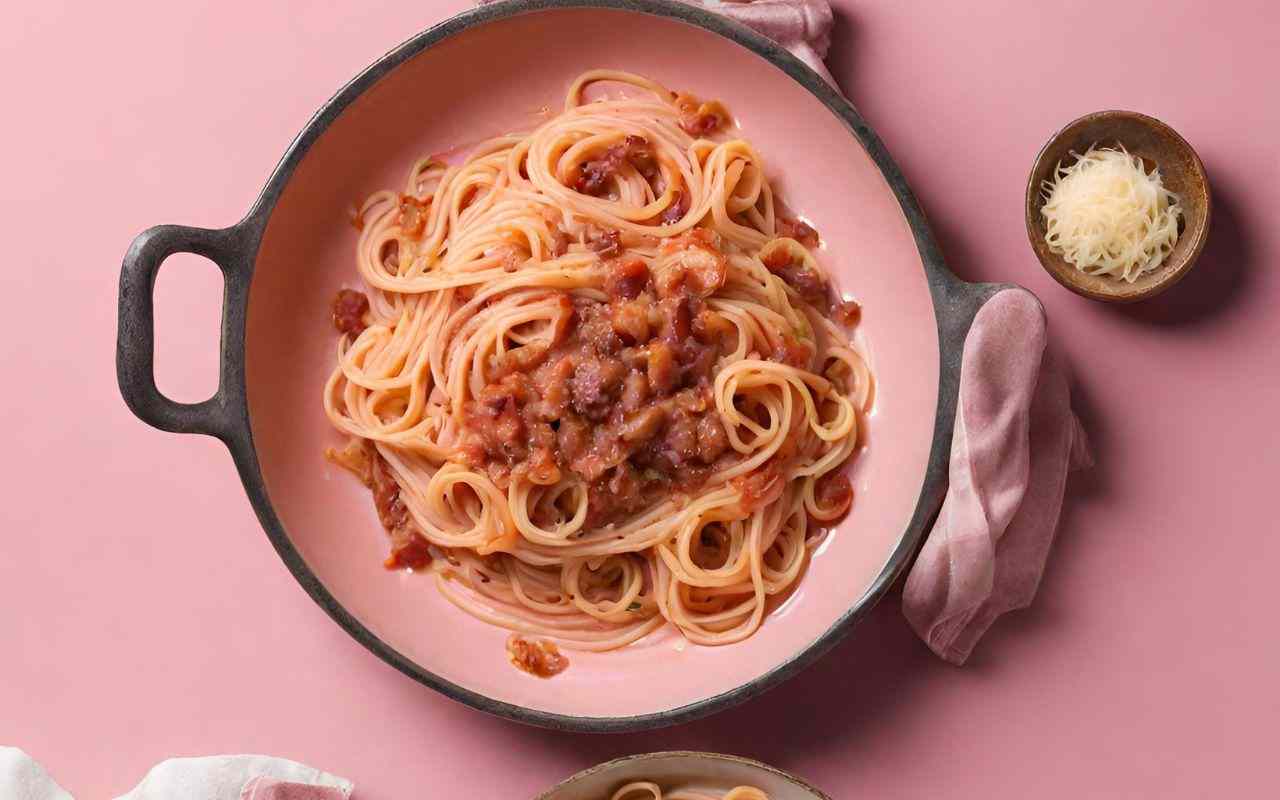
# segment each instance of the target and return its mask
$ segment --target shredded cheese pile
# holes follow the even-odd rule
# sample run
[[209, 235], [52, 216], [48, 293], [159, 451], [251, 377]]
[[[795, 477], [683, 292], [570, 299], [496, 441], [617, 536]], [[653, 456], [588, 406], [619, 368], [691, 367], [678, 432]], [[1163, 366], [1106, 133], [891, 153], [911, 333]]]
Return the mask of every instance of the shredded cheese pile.
[[1178, 197], [1163, 186], [1158, 167], [1148, 174], [1140, 157], [1130, 155], [1127, 151], [1092, 146], [1083, 155], [1072, 152], [1076, 159], [1070, 166], [1056, 165], [1053, 181], [1044, 181], [1042, 188], [1044, 202], [1041, 211], [1046, 224], [1045, 239], [1051, 250], [1086, 274], [1119, 277], [1131, 283], [1159, 266], [1172, 250], [1178, 238], [1178, 223], [1182, 213]]

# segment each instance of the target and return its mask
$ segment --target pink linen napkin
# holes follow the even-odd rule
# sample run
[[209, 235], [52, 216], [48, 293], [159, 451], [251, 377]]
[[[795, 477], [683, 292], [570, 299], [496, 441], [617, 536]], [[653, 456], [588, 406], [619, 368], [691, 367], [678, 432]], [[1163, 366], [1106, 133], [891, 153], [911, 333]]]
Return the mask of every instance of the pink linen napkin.
[[699, 5], [735, 20], [776, 42], [801, 60], [832, 86], [838, 88], [824, 63], [830, 43], [830, 34], [833, 24], [833, 13], [827, 0], [704, 0], [700, 2], [689, 0], [691, 5]]
[[[1035, 596], [1057, 528], [1068, 470], [1092, 464], [1083, 430], [1071, 407], [1065, 367], [1046, 347], [1046, 318], [1039, 300], [1027, 290], [1018, 288], [999, 291], [980, 309], [965, 342], [949, 473], [949, 488], [938, 517], [907, 577], [903, 595], [903, 612], [913, 629], [936, 654], [953, 664], [963, 664], [987, 629], [1004, 612], [1027, 607]], [[838, 89], [823, 62], [829, 47], [833, 16], [828, 0], [685, 0], [735, 20], [782, 45]]]
[[[283, 800], [348, 800], [353, 787], [351, 782], [302, 764], [284, 759], [255, 755], [235, 755], [168, 759], [154, 766], [136, 787], [116, 800]], [[0, 746], [0, 797], [4, 800], [74, 800], [48, 774], [41, 765], [17, 748]]]
[[949, 486], [940, 513], [908, 576], [903, 593], [903, 610], [910, 624], [935, 653], [951, 663], [963, 664], [982, 635], [1000, 614], [1028, 606], [1034, 598], [1047, 561], [1060, 514], [1068, 470], [1092, 464], [1084, 431], [1072, 410], [1066, 371], [1059, 357], [1047, 344], [1045, 311], [1036, 297], [1023, 288], [998, 291], [979, 311], [965, 340], [949, 471]]

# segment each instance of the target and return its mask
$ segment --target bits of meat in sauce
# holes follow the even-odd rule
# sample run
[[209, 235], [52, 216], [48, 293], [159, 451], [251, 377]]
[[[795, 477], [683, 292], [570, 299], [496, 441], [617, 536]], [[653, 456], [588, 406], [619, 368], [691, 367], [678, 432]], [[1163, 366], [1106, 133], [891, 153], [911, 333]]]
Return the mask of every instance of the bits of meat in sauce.
[[779, 219], [776, 224], [777, 236], [790, 238], [811, 249], [818, 246], [819, 242], [818, 232], [812, 227], [801, 220], [783, 217]]
[[794, 258], [792, 253], [785, 248], [779, 247], [772, 250], [764, 257], [763, 262], [767, 268], [795, 290], [806, 302], [823, 311], [830, 310], [830, 288], [824, 277], [804, 263], [801, 259]]
[[403, 234], [409, 236], [420, 236], [424, 230], [428, 217], [430, 198], [426, 200], [421, 200], [413, 196], [401, 194], [399, 199], [397, 222]]
[[520, 670], [541, 678], [550, 678], [564, 671], [570, 665], [567, 657], [562, 654], [554, 643], [544, 640], [530, 640], [514, 633], [508, 638], [506, 646], [510, 662]]
[[846, 327], [853, 327], [857, 325], [861, 318], [861, 305], [855, 301], [850, 300], [837, 303], [832, 310], [832, 317], [837, 323]]
[[689, 203], [688, 196], [681, 190], [676, 189], [674, 193], [674, 197], [671, 203], [659, 216], [659, 221], [665, 225], [671, 225], [681, 220], [689, 210]]
[[377, 515], [388, 535], [391, 547], [384, 564], [387, 569], [407, 568], [420, 569], [429, 565], [432, 559], [428, 543], [415, 527], [407, 507], [400, 496], [400, 489], [393, 476], [390, 466], [370, 440], [355, 440], [342, 451], [329, 450], [326, 454], [330, 460], [355, 474], [372, 493]]
[[372, 452], [371, 483], [377, 514], [389, 536], [391, 548], [384, 565], [388, 569], [404, 568], [419, 569], [429, 565], [432, 559], [427, 542], [416, 529], [411, 520], [408, 509], [400, 496], [400, 490], [392, 475], [390, 467], [372, 445], [368, 445]]
[[[505, 487], [513, 475], [524, 475], [540, 483], [549, 483], [571, 474], [585, 483], [588, 495], [587, 528], [603, 526], [701, 484], [719, 459], [733, 456], [712, 396], [713, 366], [721, 353], [734, 347], [734, 326], [707, 306], [704, 298], [724, 284], [728, 267], [712, 233], [699, 229], [664, 243], [656, 275], [642, 259], [623, 257], [607, 261], [604, 288], [610, 298], [607, 303], [561, 296], [561, 319], [553, 342], [518, 347], [491, 361], [488, 386], [464, 408], [465, 427], [462, 448], [465, 460]], [[534, 355], [513, 369], [514, 354], [531, 349]]]
[[842, 471], [833, 471], [824, 475], [817, 480], [814, 487], [815, 500], [819, 508], [834, 513], [834, 518], [817, 524], [829, 526], [844, 516], [850, 509], [853, 497], [853, 490], [849, 479]]
[[679, 125], [684, 131], [692, 136], [707, 136], [727, 125], [729, 121], [729, 114], [723, 105], [717, 101], [702, 102], [692, 95], [684, 93], [678, 93], [674, 102], [680, 114]]
[[610, 230], [592, 235], [587, 242], [588, 249], [599, 254], [601, 258], [606, 259], [615, 257], [621, 253], [621, 244], [619, 231]]
[[347, 334], [353, 338], [357, 337], [366, 327], [364, 318], [369, 309], [369, 300], [362, 292], [348, 289], [341, 289], [335, 296], [331, 306], [333, 324], [340, 333]]
[[[662, 243], [654, 270], [643, 259], [617, 255], [621, 249], [617, 231], [600, 232], [591, 241], [604, 263], [607, 303], [561, 295], [552, 340], [511, 348], [488, 364], [489, 383], [464, 409], [463, 459], [504, 487], [518, 474], [540, 485], [551, 485], [572, 474], [585, 484], [588, 496], [588, 529], [612, 523], [679, 493], [698, 489], [716, 465], [734, 457], [711, 392], [715, 360], [736, 345], [736, 327], [704, 302], [727, 280], [727, 261], [713, 232], [698, 228]], [[373, 491], [377, 512], [393, 543], [386, 566], [420, 568], [431, 562], [428, 544], [414, 528], [387, 463], [368, 442], [363, 480]], [[821, 277], [780, 247], [764, 262], [807, 300], [828, 308], [829, 288]], [[738, 480], [746, 508], [760, 507], [781, 492], [782, 457]], [[342, 290], [333, 303], [335, 328], [354, 337], [363, 329], [369, 301], [358, 291]], [[784, 363], [807, 367], [811, 349], [785, 333], [770, 357]], [[839, 505], [847, 479], [821, 484], [823, 507]], [[837, 305], [837, 320], [856, 314], [857, 304]]]
[[643, 176], [649, 179], [657, 174], [657, 163], [647, 140], [640, 136], [628, 135], [621, 143], [610, 146], [599, 156], [584, 163], [579, 167], [577, 175], [570, 183], [580, 193], [596, 196], [602, 195], [608, 187], [611, 178], [628, 164]]

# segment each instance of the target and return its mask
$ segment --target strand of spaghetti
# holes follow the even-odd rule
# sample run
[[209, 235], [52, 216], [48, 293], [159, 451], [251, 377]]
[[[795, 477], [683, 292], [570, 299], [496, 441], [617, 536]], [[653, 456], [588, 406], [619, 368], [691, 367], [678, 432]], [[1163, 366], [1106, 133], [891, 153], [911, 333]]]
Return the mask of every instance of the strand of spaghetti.
[[759, 788], [751, 786], [737, 786], [725, 792], [703, 789], [680, 787], [664, 792], [660, 785], [651, 781], [642, 780], [628, 782], [614, 791], [608, 800], [769, 800], [768, 796]]
[[[430, 546], [438, 587], [450, 602], [479, 619], [514, 632], [548, 637], [570, 649], [614, 650], [669, 625], [695, 644], [727, 644], [754, 634], [769, 609], [799, 581], [822, 528], [846, 513], [853, 491], [830, 482], [854, 455], [875, 390], [871, 370], [845, 333], [812, 304], [814, 285], [826, 287], [826, 272], [793, 222], [785, 228], [762, 155], [745, 138], [717, 135], [696, 116], [703, 105], [639, 75], [601, 69], [580, 75], [567, 92], [564, 110], [528, 132], [483, 140], [462, 160], [424, 157], [413, 163], [399, 191], [375, 192], [357, 211], [356, 269], [370, 292], [365, 325], [344, 334], [323, 393], [323, 409], [335, 428], [361, 443], [393, 484], [377, 489], [380, 509]], [[606, 81], [641, 95], [588, 102], [584, 89]], [[725, 798], [757, 800], [764, 795], [740, 787]], [[625, 284], [641, 274], [639, 292]]]

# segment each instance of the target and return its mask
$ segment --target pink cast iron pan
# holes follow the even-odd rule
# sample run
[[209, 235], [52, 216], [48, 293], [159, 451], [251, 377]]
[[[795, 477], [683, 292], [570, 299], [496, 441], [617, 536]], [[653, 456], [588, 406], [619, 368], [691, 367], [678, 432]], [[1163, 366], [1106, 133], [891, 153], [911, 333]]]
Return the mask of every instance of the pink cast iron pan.
[[[118, 378], [125, 401], [142, 420], [165, 431], [214, 435], [227, 444], [266, 533], [303, 588], [355, 639], [407, 675], [475, 708], [540, 726], [589, 731], [633, 730], [675, 724], [740, 703], [789, 677], [831, 648], [904, 570], [943, 494], [963, 338], [978, 307], [997, 287], [962, 283], [948, 272], [916, 201], [880, 141], [850, 104], [797, 59], [759, 35], [697, 7], [658, 0], [513, 0], [468, 11], [414, 37], [362, 72], [319, 111], [285, 154], [252, 210], [233, 227], [215, 230], [166, 225], [141, 233], [124, 258], [120, 295]], [[746, 642], [721, 648], [683, 647], [674, 635], [661, 635], [619, 652], [573, 656], [571, 669], [549, 681], [516, 672], [505, 659], [505, 634], [448, 606], [426, 576], [384, 571], [384, 538], [365, 488], [323, 460], [322, 449], [337, 441], [322, 412], [321, 391], [335, 356], [328, 304], [337, 289], [355, 280], [350, 204], [380, 188], [399, 185], [415, 157], [531, 125], [540, 106], [557, 107], [571, 78], [596, 66], [636, 71], [674, 87], [723, 100], [763, 155], [783, 196], [821, 232], [828, 250], [821, 256], [842, 289], [863, 303], [863, 330], [879, 385], [867, 450], [856, 465], [854, 510], [820, 551], [796, 593]], [[217, 262], [226, 280], [219, 390], [205, 403], [179, 404], [159, 394], [153, 376], [152, 285], [165, 257], [187, 250]]]

